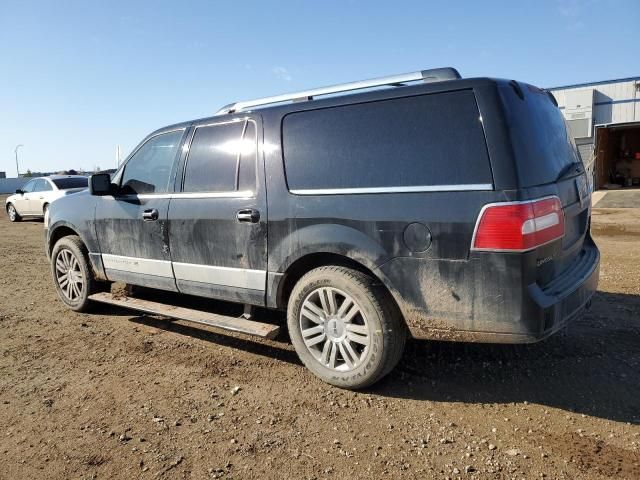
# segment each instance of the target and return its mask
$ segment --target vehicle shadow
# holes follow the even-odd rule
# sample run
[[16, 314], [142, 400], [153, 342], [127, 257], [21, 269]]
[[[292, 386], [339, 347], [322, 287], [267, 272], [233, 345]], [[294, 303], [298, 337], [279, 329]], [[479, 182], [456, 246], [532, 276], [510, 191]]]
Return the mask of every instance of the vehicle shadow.
[[[275, 340], [260, 340], [239, 334], [219, 333], [207, 327], [158, 316], [144, 314], [131, 316], [130, 310], [118, 309], [129, 313], [129, 321], [139, 324], [172, 332], [199, 340], [233, 348], [266, 357], [280, 360], [297, 365], [302, 365], [290, 344], [284, 313], [255, 308], [254, 316], [259, 321], [282, 326], [279, 335]], [[223, 315], [240, 317], [243, 312], [243, 306], [234, 303], [208, 299], [200, 297], [163, 292], [161, 302], [171, 305], [208, 311]], [[135, 297], [145, 299], [159, 301], [155, 290], [136, 287]], [[109, 305], [104, 305], [108, 308], [116, 308]]]
[[[366, 391], [372, 394], [398, 398], [456, 403], [498, 403], [529, 402], [611, 420], [640, 424], [640, 403], [637, 395], [640, 376], [640, 296], [599, 292], [595, 295], [591, 310], [562, 331], [539, 343], [530, 345], [479, 344], [410, 340], [400, 363], [393, 373]], [[302, 366], [289, 342], [284, 315], [280, 312], [257, 310], [256, 319], [282, 325], [281, 335], [274, 341], [253, 339], [238, 335], [218, 333], [207, 328], [147, 315], [131, 316], [130, 311], [106, 305], [105, 309], [128, 315], [131, 322], [167, 331]], [[241, 314], [237, 305], [193, 297], [171, 296], [163, 292], [163, 302], [227, 314]], [[149, 290], [150, 299], [154, 292]]]
[[286, 362], [295, 365], [302, 365], [295, 352], [290, 345], [286, 334], [281, 333], [276, 340], [268, 340], [260, 341], [235, 335], [215, 332], [204, 326], [193, 326], [169, 319], [152, 316], [142, 315], [129, 318], [131, 322], [167, 331], [223, 346], [245, 351], [249, 353]]
[[616, 421], [640, 424], [640, 402], [638, 398], [640, 377], [640, 296], [598, 292], [594, 298], [592, 309], [562, 331], [542, 342], [530, 345], [502, 345], [417, 341], [409, 341], [402, 360], [396, 369], [397, 375], [391, 375], [371, 389], [372, 393], [391, 397], [433, 401], [475, 403], [508, 403], [525, 401]]

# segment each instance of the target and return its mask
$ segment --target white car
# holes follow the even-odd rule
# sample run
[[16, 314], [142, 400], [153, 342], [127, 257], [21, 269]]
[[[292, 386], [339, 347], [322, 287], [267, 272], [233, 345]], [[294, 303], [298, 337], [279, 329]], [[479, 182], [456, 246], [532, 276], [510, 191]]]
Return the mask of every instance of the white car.
[[88, 186], [88, 178], [84, 176], [74, 175], [52, 175], [54, 176], [34, 178], [27, 183], [13, 195], [9, 196], [6, 200], [6, 209], [9, 219], [13, 222], [20, 221], [22, 217], [44, 217], [51, 202], [60, 197], [86, 189]]

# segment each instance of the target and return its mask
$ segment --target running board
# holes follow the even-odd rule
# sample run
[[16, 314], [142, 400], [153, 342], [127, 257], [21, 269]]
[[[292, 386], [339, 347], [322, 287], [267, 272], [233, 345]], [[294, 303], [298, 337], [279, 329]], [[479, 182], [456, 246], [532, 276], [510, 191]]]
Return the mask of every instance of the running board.
[[122, 296], [115, 297], [109, 293], [97, 293], [89, 296], [89, 300], [109, 304], [157, 315], [169, 317], [195, 323], [202, 324], [222, 329], [269, 339], [273, 339], [279, 334], [280, 326], [248, 320], [241, 317], [226, 316], [198, 310], [181, 307], [130, 297]]

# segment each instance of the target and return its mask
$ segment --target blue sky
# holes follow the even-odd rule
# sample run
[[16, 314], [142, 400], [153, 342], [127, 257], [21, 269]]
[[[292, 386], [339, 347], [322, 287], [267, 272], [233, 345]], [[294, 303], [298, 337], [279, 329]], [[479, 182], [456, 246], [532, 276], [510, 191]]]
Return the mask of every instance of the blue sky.
[[15, 177], [14, 147], [21, 142], [20, 171], [78, 168], [114, 168], [116, 145], [121, 145], [126, 155], [147, 133], [163, 125], [209, 115], [225, 103], [312, 87], [443, 66], [456, 66], [464, 77], [487, 76], [513, 78], [544, 86], [551, 86], [640, 75], [637, 45], [640, 5], [637, 0], [432, 2], [428, 1], [254, 1], [233, 2], [195, 1], [0, 1], [0, 169]]

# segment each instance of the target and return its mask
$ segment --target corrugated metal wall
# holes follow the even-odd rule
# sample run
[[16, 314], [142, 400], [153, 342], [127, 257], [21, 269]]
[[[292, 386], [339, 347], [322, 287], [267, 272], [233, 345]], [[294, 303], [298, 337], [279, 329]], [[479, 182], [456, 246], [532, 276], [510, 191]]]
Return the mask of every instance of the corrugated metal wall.
[[623, 123], [640, 121], [640, 93], [636, 89], [636, 85], [640, 83], [640, 78], [626, 81], [613, 81], [610, 83], [598, 83], [591, 85], [582, 85], [577, 87], [573, 87], [554, 89], [550, 89], [556, 98], [561, 109], [564, 109], [566, 102], [565, 95], [568, 90], [595, 90], [594, 101], [594, 124]]
[[[640, 84], [640, 77], [631, 79], [619, 80], [613, 80], [609, 82], [597, 82], [593, 84], [555, 88], [550, 89], [556, 98], [559, 106], [564, 112], [567, 92], [579, 90], [583, 91], [594, 90], [593, 115], [593, 121], [594, 125], [618, 123], [640, 122], [640, 93], [637, 89]], [[590, 161], [593, 153], [595, 138], [591, 137], [576, 139], [582, 160], [586, 164]], [[591, 134], [595, 135], [595, 128]]]

